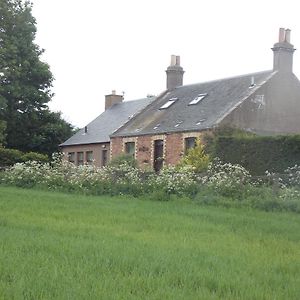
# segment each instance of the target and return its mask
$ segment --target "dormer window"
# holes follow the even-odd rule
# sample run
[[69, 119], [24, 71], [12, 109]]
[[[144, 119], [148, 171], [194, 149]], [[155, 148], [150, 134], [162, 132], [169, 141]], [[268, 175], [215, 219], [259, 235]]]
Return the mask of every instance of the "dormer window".
[[159, 108], [160, 109], [166, 109], [168, 108], [175, 103], [178, 99], [178, 98], [173, 97], [175, 98], [170, 98], [166, 103]]
[[193, 99], [188, 105], [195, 105], [197, 104], [204, 99], [207, 95], [207, 93], [203, 93], [205, 94], [200, 94]]

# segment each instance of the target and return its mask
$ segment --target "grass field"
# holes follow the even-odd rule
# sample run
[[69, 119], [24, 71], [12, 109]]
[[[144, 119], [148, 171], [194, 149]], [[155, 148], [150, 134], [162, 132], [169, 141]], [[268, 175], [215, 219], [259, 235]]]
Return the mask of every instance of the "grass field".
[[0, 187], [0, 299], [258, 299], [300, 299], [300, 215], [289, 213], [268, 213], [250, 210], [207, 207], [186, 201], [157, 202], [119, 197], [92, 197]]

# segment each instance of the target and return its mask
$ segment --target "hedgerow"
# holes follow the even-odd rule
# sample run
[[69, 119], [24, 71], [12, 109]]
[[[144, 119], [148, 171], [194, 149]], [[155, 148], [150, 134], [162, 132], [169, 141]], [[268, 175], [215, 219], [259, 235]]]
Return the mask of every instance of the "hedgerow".
[[169, 200], [174, 197], [188, 197], [200, 204], [230, 206], [246, 206], [270, 211], [275, 210], [300, 212], [300, 166], [295, 166], [286, 169], [284, 178], [269, 172], [262, 180], [253, 176], [243, 167], [236, 164], [224, 163], [220, 160], [216, 159], [209, 163], [205, 173], [196, 173], [193, 167], [188, 166], [174, 167], [165, 167], [159, 175], [152, 171], [140, 169], [122, 159], [119, 164], [114, 164], [101, 168], [88, 165], [76, 166], [58, 156], [50, 163], [31, 161], [16, 164], [12, 167], [0, 173], [0, 180], [2, 184], [31, 188], [35, 187], [53, 190], [82, 193], [93, 195], [120, 195], [124, 194], [158, 200]]

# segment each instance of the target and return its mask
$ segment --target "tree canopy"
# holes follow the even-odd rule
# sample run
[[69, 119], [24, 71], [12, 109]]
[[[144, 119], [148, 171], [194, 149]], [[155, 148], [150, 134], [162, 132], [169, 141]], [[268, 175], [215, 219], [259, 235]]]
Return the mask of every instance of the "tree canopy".
[[52, 150], [57, 148], [58, 144], [62, 142], [72, 134], [72, 126], [61, 118], [60, 113], [54, 113], [49, 110], [48, 104], [52, 96], [51, 89], [53, 77], [48, 64], [40, 60], [43, 50], [34, 42], [36, 33], [36, 23], [35, 19], [32, 15], [32, 5], [29, 1], [15, 0], [0, 0], [0, 113], [0, 143], [2, 137], [7, 148], [11, 148], [18, 149], [22, 151], [35, 151], [49, 154]]

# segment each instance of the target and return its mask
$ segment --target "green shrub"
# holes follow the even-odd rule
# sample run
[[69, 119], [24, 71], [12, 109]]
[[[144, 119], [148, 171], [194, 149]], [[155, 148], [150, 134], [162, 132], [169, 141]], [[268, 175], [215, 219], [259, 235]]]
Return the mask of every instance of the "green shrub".
[[24, 162], [32, 160], [42, 162], [47, 162], [49, 158], [45, 155], [38, 153], [32, 152], [24, 153], [18, 150], [14, 149], [8, 149], [1, 147], [0, 148], [0, 168], [2, 168], [14, 165], [15, 163]]
[[131, 155], [127, 154], [123, 154], [115, 158], [110, 161], [109, 166], [118, 167], [120, 165], [126, 164], [127, 165], [132, 167], [137, 168], [138, 165], [136, 159]]
[[8, 149], [1, 147], [0, 148], [0, 168], [5, 168], [3, 167], [11, 166], [18, 162], [22, 162], [23, 160], [23, 154], [21, 151], [13, 149]]
[[27, 152], [29, 153], [24, 153], [22, 156], [22, 161], [26, 162], [27, 161], [33, 161], [44, 162], [48, 162], [49, 160], [48, 156], [44, 154], [33, 152]]
[[189, 149], [187, 153], [183, 158], [180, 164], [178, 165], [183, 166], [191, 166], [196, 173], [200, 173], [205, 171], [207, 168], [210, 161], [210, 159], [209, 155], [205, 153], [205, 146], [202, 144], [200, 139], [198, 138], [196, 141], [196, 146], [193, 148]]

